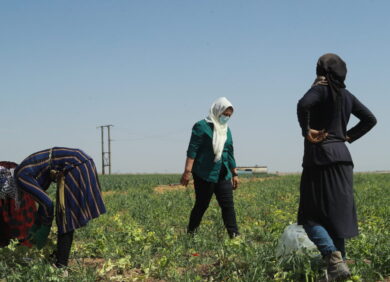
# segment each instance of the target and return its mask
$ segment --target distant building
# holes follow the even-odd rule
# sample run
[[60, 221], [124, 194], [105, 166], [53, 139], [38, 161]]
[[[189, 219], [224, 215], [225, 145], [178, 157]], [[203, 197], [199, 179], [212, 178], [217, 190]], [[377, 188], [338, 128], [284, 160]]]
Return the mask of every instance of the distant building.
[[257, 166], [241, 166], [237, 167], [238, 174], [239, 173], [268, 173], [268, 169], [267, 166], [261, 166], [255, 165]]

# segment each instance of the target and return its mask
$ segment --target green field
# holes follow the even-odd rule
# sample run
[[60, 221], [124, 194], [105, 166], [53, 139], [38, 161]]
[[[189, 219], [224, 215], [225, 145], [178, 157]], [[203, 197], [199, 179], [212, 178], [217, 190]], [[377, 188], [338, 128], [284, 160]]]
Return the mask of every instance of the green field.
[[[194, 194], [192, 188], [175, 190], [168, 186], [160, 187], [159, 193], [155, 191], [154, 187], [179, 182], [179, 175], [114, 175], [100, 177], [108, 212], [85, 227], [76, 231], [68, 278], [61, 278], [62, 272], [50, 266], [49, 255], [52, 251], [55, 243], [55, 230], [53, 226], [52, 241], [44, 250], [28, 249], [12, 245], [0, 250], [0, 281], [41, 281], [43, 276], [46, 281], [194, 281], [198, 280], [221, 281], [316, 281], [322, 274], [317, 262], [306, 256], [293, 255], [281, 261], [275, 257], [275, 249], [279, 238], [285, 227], [296, 220], [299, 180], [299, 175], [256, 178], [244, 177], [240, 187], [235, 193], [235, 203], [241, 236], [230, 241], [223, 226], [219, 208], [214, 198], [205, 216], [198, 233], [193, 237], [186, 235], [186, 227], [190, 211], [194, 202]], [[390, 174], [355, 174], [355, 185], [360, 231], [360, 236], [347, 242], [347, 254], [354, 281], [380, 281], [390, 278]]]

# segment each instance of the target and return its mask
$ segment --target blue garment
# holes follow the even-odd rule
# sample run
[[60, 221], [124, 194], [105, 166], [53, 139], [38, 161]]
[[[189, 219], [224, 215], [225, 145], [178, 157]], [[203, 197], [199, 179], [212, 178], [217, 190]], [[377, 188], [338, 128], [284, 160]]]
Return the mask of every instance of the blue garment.
[[[50, 173], [51, 170], [56, 170], [63, 174], [65, 185], [64, 189], [65, 207], [64, 212], [60, 208], [58, 203], [55, 216], [59, 234], [67, 233], [86, 225], [88, 221], [106, 212], [105, 206], [102, 199], [99, 182], [95, 165], [92, 159], [82, 151], [78, 149], [55, 147], [55, 148], [44, 150], [31, 155], [24, 160], [15, 170], [16, 181], [21, 189], [32, 196], [39, 204], [38, 214], [41, 224], [50, 225], [54, 216], [54, 206], [53, 202], [45, 192], [49, 187], [52, 180]], [[59, 201], [59, 193], [57, 193], [57, 204]]]
[[344, 238], [332, 238], [324, 227], [320, 225], [303, 225], [304, 228], [309, 238], [317, 247], [320, 252], [321, 252], [322, 256], [326, 256], [335, 251], [340, 251], [344, 259], [345, 257], [345, 242]]

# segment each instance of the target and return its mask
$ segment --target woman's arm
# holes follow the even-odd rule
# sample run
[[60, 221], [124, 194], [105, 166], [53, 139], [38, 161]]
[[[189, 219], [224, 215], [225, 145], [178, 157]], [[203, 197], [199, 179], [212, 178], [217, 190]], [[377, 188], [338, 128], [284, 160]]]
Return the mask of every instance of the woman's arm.
[[192, 131], [191, 137], [188, 148], [187, 153], [187, 157], [193, 159], [195, 159], [202, 144], [203, 143], [204, 135], [205, 134], [203, 129], [200, 123], [198, 122], [193, 126]]
[[376, 118], [372, 112], [359, 101], [356, 97], [352, 96], [353, 98], [353, 103], [352, 114], [358, 118], [360, 120], [358, 124], [349, 130], [347, 132], [347, 140], [350, 144], [351, 143], [358, 139], [368, 132], [369, 131], [375, 126], [377, 122]]
[[193, 164], [194, 163], [194, 159], [187, 157], [185, 165], [185, 169], [182, 175], [180, 182], [182, 185], [187, 186], [189, 182], [191, 175]]
[[193, 127], [190, 141], [187, 152], [187, 157], [185, 165], [185, 169], [182, 175], [180, 182], [182, 185], [187, 186], [189, 182], [191, 175], [194, 162], [194, 161], [203, 142], [204, 130], [203, 132], [202, 126], [198, 123], [196, 123]]
[[34, 177], [29, 176], [22, 174], [17, 174], [16, 180], [20, 189], [32, 196], [35, 201], [39, 203], [38, 213], [38, 219], [39, 223], [47, 226], [51, 226], [54, 215], [54, 206], [53, 202], [50, 198], [40, 186], [38, 182], [36, 181]]
[[235, 168], [231, 169], [231, 171], [233, 176], [232, 178], [233, 190], [237, 189], [239, 185], [239, 180], [237, 172], [237, 168]]
[[324, 130], [315, 130], [310, 128], [310, 112], [311, 108], [315, 106], [322, 101], [322, 96], [320, 92], [321, 91], [317, 91], [316, 88], [311, 88], [299, 101], [297, 107], [297, 114], [299, 123], [302, 130], [302, 136], [312, 143], [318, 143], [322, 141], [326, 138], [327, 134]]
[[[233, 140], [230, 146], [229, 144], [228, 151], [228, 164], [232, 174], [233, 175], [232, 178], [233, 189], [237, 189], [238, 187], [239, 181], [237, 171], [236, 163], [234, 155], [234, 151]], [[230, 129], [229, 130], [230, 132]]]

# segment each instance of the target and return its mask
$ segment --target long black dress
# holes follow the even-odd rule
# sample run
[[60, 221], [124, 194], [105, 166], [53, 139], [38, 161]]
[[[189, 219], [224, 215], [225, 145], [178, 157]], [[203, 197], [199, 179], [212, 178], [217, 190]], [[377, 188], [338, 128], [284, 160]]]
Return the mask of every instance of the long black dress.
[[[321, 225], [325, 227], [332, 237], [339, 238], [348, 238], [358, 235], [356, 211], [353, 193], [353, 165], [352, 158], [345, 143], [346, 136], [350, 137], [349, 142], [353, 142], [369, 131], [376, 123], [376, 117], [361, 102], [346, 89], [340, 89], [341, 93], [340, 97], [341, 101], [339, 108], [335, 107], [330, 89], [325, 85], [318, 85], [311, 88], [298, 103], [297, 112], [300, 125], [302, 129], [302, 135], [306, 137], [308, 129], [326, 130], [328, 137], [321, 143], [313, 144], [305, 138], [303, 163], [303, 172], [301, 177], [299, 210], [298, 215], [298, 224]], [[347, 126], [351, 113], [361, 121], [347, 132]]]

